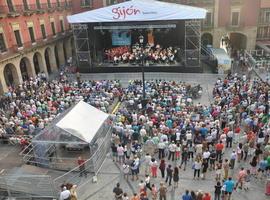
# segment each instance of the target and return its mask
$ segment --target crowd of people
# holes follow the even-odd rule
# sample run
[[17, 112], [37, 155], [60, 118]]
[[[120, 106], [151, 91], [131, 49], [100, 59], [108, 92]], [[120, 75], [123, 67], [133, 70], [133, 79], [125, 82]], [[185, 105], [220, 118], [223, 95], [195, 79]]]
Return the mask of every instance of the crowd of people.
[[0, 100], [0, 110], [1, 114], [0, 119], [0, 138], [3, 143], [9, 143], [13, 144], [20, 143], [23, 149], [31, 143], [31, 139], [49, 124], [57, 116], [65, 110], [69, 108], [77, 102], [83, 100], [105, 112], [109, 112], [110, 107], [113, 103], [116, 96], [121, 96], [121, 89], [119, 81], [80, 81], [80, 83], [73, 81], [67, 81], [65, 74], [61, 73], [62, 74], [59, 80], [48, 81], [44, 74], [40, 74], [35, 78], [31, 78], [27, 81], [25, 81], [17, 87], [10, 87], [9, 89]]
[[141, 59], [142, 54], [144, 57], [143, 59], [150, 64], [161, 64], [159, 63], [168, 64], [172, 64], [176, 62], [176, 59], [178, 50], [172, 47], [164, 48], [163, 48], [158, 44], [155, 46], [147, 45], [144, 47], [142, 47], [138, 44], [134, 44], [131, 48], [128, 46], [117, 47], [105, 50], [105, 60], [106, 60], [115, 64], [123, 63], [136, 64], [137, 64], [141, 63]]
[[[178, 83], [171, 81], [152, 81], [146, 82], [147, 103], [145, 109], [141, 103], [142, 93], [142, 83], [138, 81], [133, 82], [124, 90], [126, 106], [118, 111], [112, 139], [112, 152], [113, 160], [118, 162], [126, 179], [138, 182], [138, 193], [128, 197], [119, 186], [114, 191], [117, 199], [154, 199], [166, 199], [167, 187], [177, 187], [179, 182], [181, 187], [181, 180], [180, 175], [186, 171], [193, 170], [192, 180], [211, 179], [216, 181], [212, 191], [187, 192], [183, 195], [182, 200], [210, 200], [212, 195], [215, 200], [230, 200], [233, 192], [239, 189], [249, 190], [251, 181], [258, 179], [266, 179], [270, 174], [270, 143], [269, 136], [270, 132], [269, 115], [269, 85], [258, 79], [250, 80], [245, 75], [241, 76], [229, 74], [224, 80], [218, 78], [213, 90], [213, 103], [209, 105], [195, 104], [192, 99], [187, 93], [187, 84], [182, 82]], [[161, 182], [156, 183], [157, 177], [163, 179]]]

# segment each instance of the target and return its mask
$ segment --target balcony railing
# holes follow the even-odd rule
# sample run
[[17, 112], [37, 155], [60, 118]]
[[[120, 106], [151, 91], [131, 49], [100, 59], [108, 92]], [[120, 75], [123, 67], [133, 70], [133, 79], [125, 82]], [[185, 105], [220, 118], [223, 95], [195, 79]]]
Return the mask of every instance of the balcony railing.
[[241, 22], [237, 25], [233, 25], [230, 23], [229, 22], [226, 26], [226, 29], [229, 31], [239, 31], [244, 29], [245, 27], [245, 23], [243, 22]]
[[240, 5], [244, 3], [244, 1], [242, 0], [229, 0], [231, 1], [231, 5]]
[[0, 6], [0, 15], [7, 15], [11, 16], [26, 15], [36, 13], [52, 12], [56, 10], [60, 10], [59, 11], [66, 9], [67, 10], [71, 8], [71, 1], [67, 1], [69, 2], [60, 2], [60, 4], [56, 3], [51, 3], [50, 6], [46, 3], [44, 4], [32, 4], [24, 5], [24, 4], [9, 6]]
[[173, 1], [176, 3], [188, 5], [213, 5], [215, 4], [215, 0], [175, 0], [177, 1]]
[[6, 48], [6, 51], [0, 51], [0, 59], [6, 58], [12, 55], [13, 54], [24, 51], [30, 48], [35, 47], [41, 46], [46, 44], [54, 42], [57, 40], [62, 39], [71, 35], [73, 34], [68, 30], [67, 30], [63, 33], [60, 32], [55, 35], [47, 35], [45, 39], [41, 38], [37, 38], [35, 42], [36, 43], [32, 43], [31, 41], [23, 43], [23, 46], [21, 47], [17, 46], [19, 45], [14, 45], [8, 48]]

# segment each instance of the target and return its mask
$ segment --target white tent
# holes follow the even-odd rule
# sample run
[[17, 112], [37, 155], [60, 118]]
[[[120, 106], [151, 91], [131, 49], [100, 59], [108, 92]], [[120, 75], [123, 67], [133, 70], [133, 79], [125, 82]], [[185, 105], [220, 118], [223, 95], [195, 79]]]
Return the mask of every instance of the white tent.
[[56, 125], [58, 127], [62, 129], [76, 137], [88, 143], [90, 143], [96, 134], [97, 132], [104, 123], [109, 116], [109, 115], [86, 103], [82, 101], [81, 101], [76, 105], [75, 105], [73, 109], [68, 112]]
[[153, 0], [133, 0], [129, 1], [110, 6], [81, 13], [70, 16], [68, 16], [68, 23], [85, 23], [108, 22], [120, 22], [143, 21], [149, 21], [172, 20], [177, 20], [200, 19], [204, 19], [207, 11], [205, 9], [183, 5], [171, 3], [162, 2]]

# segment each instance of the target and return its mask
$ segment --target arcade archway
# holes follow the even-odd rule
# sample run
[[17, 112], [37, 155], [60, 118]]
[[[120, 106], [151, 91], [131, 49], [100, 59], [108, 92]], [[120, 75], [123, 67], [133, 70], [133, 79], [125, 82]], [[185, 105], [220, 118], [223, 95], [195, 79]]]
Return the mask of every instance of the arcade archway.
[[4, 70], [4, 75], [5, 81], [7, 86], [15, 86], [19, 84], [19, 79], [17, 71], [15, 66], [11, 63], [7, 64], [6, 63]]
[[28, 58], [25, 57], [21, 59], [20, 64], [20, 69], [23, 81], [28, 80], [32, 75], [33, 77], [33, 73], [31, 69], [31, 64]]
[[206, 47], [208, 45], [213, 45], [213, 36], [209, 33], [204, 33], [201, 38], [202, 42], [202, 45]]
[[36, 52], [33, 57], [33, 60], [35, 71], [37, 75], [42, 72], [43, 68], [44, 70], [42, 62], [42, 57], [40, 53], [38, 52]]
[[46, 48], [45, 51], [44, 55], [47, 69], [48, 73], [51, 74], [52, 72], [52, 60], [51, 62], [52, 56], [53, 56], [50, 48]]

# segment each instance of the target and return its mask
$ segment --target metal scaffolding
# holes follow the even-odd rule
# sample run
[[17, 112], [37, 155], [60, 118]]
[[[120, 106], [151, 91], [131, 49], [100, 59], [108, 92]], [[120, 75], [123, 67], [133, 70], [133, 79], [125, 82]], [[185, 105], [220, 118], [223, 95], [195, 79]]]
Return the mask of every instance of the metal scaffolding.
[[188, 20], [186, 21], [185, 22], [185, 62], [186, 66], [200, 66], [200, 62], [201, 44], [201, 21], [199, 20]]
[[77, 58], [77, 66], [88, 66], [90, 69], [91, 65], [91, 59], [89, 43], [88, 25], [86, 24], [73, 24], [72, 26], [74, 39], [76, 56]]

